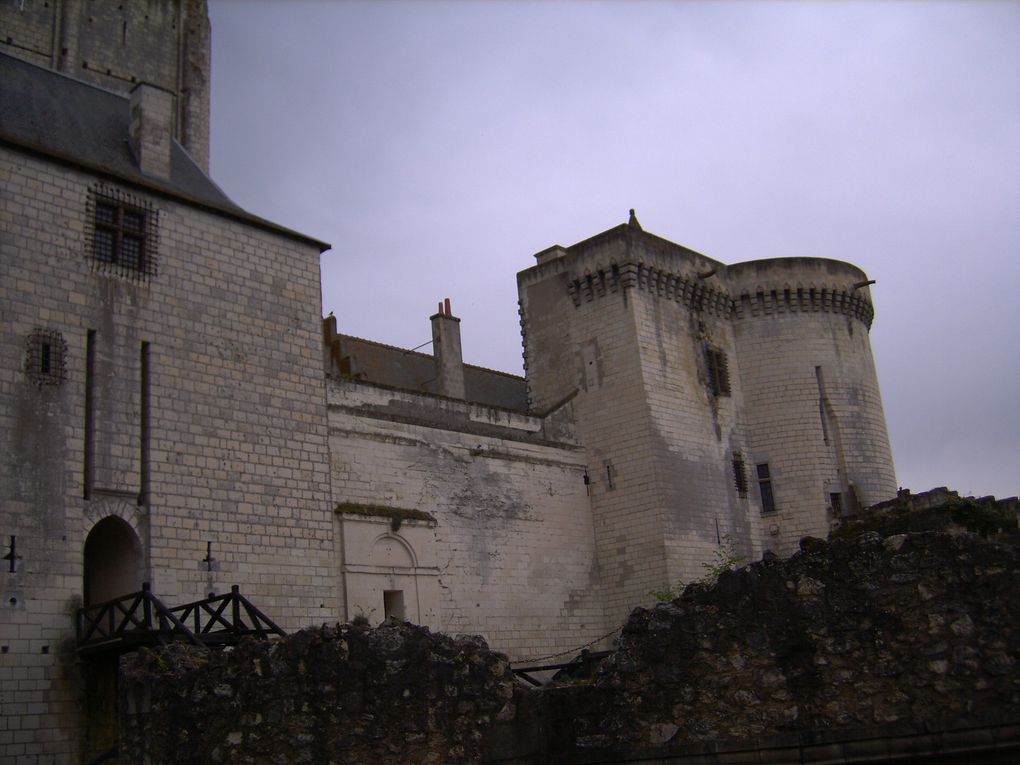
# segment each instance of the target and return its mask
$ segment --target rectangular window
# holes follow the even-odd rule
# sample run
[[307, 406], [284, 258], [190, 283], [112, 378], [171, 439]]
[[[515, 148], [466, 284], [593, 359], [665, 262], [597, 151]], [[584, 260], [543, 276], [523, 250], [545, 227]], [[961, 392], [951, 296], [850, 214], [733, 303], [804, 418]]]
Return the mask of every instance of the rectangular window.
[[705, 350], [709, 387], [714, 396], [730, 396], [731, 393], [727, 358], [724, 351], [706, 345]]
[[147, 277], [156, 275], [156, 210], [142, 200], [136, 199], [118, 190], [101, 186], [93, 190], [91, 201], [91, 257], [93, 264], [101, 270], [128, 277]]
[[769, 467], [767, 463], [763, 463], [756, 466], [757, 477], [761, 499], [761, 508], [763, 513], [770, 513], [775, 512], [776, 508], [773, 491]]
[[130, 208], [123, 204], [106, 201], [96, 201], [95, 228], [96, 258], [103, 262], [121, 266], [132, 271], [143, 271], [145, 260], [145, 212]]
[[738, 453], [733, 455], [732, 465], [735, 484], [739, 497], [747, 497], [748, 491], [748, 483], [745, 465], [742, 455]]

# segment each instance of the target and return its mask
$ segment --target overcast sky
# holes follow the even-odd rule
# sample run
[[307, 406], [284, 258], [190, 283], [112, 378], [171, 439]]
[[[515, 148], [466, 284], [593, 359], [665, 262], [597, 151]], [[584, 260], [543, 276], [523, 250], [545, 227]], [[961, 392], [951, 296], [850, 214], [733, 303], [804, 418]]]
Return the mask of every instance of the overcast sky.
[[461, 319], [466, 361], [518, 374], [522, 373], [515, 273], [534, 264], [533, 254], [553, 244], [569, 245], [623, 222], [633, 206], [646, 230], [725, 262], [784, 256], [818, 256], [854, 262], [875, 279], [876, 320], [871, 333], [900, 485], [919, 491], [945, 484], [966, 494], [1020, 494], [1020, 3], [1012, 2], [435, 2], [213, 2], [212, 175], [232, 198], [250, 211], [333, 244], [323, 258], [323, 313], [334, 312], [342, 332], [408, 348], [430, 340], [429, 316], [446, 296]]

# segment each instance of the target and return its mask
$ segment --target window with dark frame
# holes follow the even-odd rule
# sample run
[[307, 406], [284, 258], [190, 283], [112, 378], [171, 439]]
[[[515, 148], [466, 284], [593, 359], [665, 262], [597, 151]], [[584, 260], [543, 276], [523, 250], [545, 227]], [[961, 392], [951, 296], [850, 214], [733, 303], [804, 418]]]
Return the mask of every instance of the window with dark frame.
[[705, 353], [709, 387], [713, 395], [717, 397], [731, 395], [727, 358], [725, 352], [711, 346], [705, 346]]
[[761, 463], [756, 466], [756, 470], [761, 500], [761, 509], [763, 514], [772, 513], [776, 511], [773, 489], [769, 467], [767, 463]]
[[157, 212], [147, 203], [118, 190], [105, 187], [94, 188], [90, 198], [91, 244], [89, 253], [94, 266], [97, 270], [125, 277], [146, 279], [156, 275], [156, 226]]
[[65, 360], [67, 347], [60, 332], [43, 328], [35, 328], [26, 339], [25, 354], [25, 371], [30, 380], [39, 386], [58, 385], [65, 379]]
[[732, 463], [735, 486], [739, 497], [743, 498], [748, 496], [748, 483], [745, 465], [742, 455], [738, 453], [734, 453]]

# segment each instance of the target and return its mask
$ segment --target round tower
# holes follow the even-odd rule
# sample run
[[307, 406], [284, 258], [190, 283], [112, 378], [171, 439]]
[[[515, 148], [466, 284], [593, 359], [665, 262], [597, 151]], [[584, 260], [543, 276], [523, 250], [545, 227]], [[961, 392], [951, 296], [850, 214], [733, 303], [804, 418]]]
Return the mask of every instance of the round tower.
[[757, 482], [762, 508], [763, 545], [781, 553], [792, 550], [803, 535], [826, 536], [833, 518], [894, 496], [897, 486], [869, 333], [874, 313], [866, 274], [852, 264], [820, 258], [786, 258], [744, 262], [727, 267], [724, 277], [734, 301], [733, 328], [752, 457], [751, 480]]

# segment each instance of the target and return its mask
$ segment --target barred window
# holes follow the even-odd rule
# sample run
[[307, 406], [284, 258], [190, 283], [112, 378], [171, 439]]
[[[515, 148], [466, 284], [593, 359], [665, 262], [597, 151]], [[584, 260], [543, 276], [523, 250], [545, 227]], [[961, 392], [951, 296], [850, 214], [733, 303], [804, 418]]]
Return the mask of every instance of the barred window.
[[65, 378], [65, 362], [67, 346], [59, 332], [42, 328], [35, 328], [27, 338], [25, 353], [25, 371], [30, 380], [38, 386], [59, 385]]
[[732, 461], [732, 466], [735, 484], [739, 498], [747, 497], [748, 491], [748, 483], [745, 465], [742, 455], [739, 453], [734, 453]]
[[705, 353], [709, 387], [714, 396], [730, 396], [731, 393], [727, 358], [725, 352], [711, 346], [705, 346]]
[[125, 277], [146, 279], [156, 275], [157, 213], [150, 204], [133, 198], [118, 190], [101, 187], [93, 190], [91, 216], [92, 230], [90, 254], [94, 266], [97, 270]]

